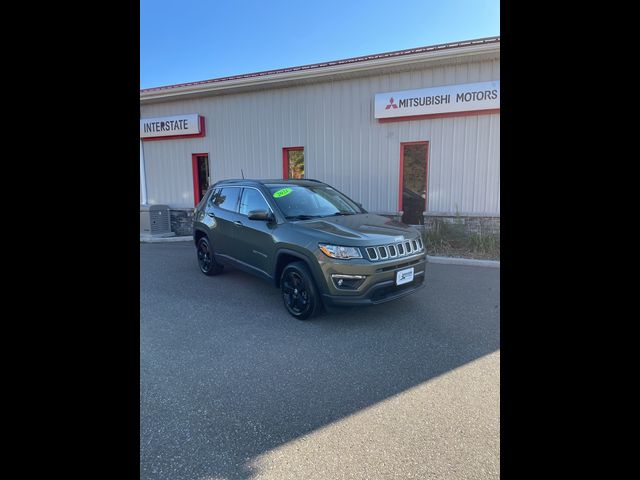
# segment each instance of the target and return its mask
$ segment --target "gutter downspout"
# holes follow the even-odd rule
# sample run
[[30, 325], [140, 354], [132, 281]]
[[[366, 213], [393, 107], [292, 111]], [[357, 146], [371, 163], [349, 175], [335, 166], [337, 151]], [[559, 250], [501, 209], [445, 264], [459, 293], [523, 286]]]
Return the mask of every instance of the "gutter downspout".
[[140, 184], [142, 200], [142, 205], [147, 205], [148, 200], [147, 195], [146, 181], [145, 168], [143, 148], [143, 143], [141, 138], [140, 140]]

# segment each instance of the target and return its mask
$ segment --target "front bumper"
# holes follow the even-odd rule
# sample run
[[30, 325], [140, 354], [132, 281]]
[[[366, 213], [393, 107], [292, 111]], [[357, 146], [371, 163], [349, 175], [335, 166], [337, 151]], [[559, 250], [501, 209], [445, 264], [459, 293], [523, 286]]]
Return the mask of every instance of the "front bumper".
[[[421, 261], [412, 261], [410, 266], [414, 267], [414, 281], [396, 287], [395, 280], [395, 276], [396, 272], [407, 267], [403, 264], [398, 264], [398, 266], [386, 264], [385, 272], [369, 275], [368, 281], [364, 285], [365, 288], [352, 292], [342, 292], [338, 293], [335, 288], [331, 289], [336, 293], [323, 293], [322, 297], [326, 306], [352, 306], [371, 305], [378, 304], [398, 299], [424, 288], [425, 284], [425, 268], [426, 262], [423, 254]], [[349, 273], [354, 274], [356, 271], [350, 270]], [[365, 273], [370, 274], [370, 270]], [[379, 263], [376, 267], [380, 267]]]

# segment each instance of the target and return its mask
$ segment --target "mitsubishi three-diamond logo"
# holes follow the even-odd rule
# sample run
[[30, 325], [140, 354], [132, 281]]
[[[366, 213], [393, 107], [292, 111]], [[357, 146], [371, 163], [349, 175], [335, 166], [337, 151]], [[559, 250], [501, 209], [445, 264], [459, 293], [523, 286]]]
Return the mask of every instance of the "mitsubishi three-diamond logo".
[[389, 100], [389, 104], [385, 107], [385, 110], [388, 110], [392, 108], [395, 109], [399, 108], [398, 107], [394, 102], [394, 98], [392, 96]]

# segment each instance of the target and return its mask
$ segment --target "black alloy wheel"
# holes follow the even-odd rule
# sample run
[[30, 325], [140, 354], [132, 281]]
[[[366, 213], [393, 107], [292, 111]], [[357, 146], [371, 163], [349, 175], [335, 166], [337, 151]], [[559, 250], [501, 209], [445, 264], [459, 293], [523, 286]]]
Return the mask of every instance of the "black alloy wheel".
[[285, 267], [280, 281], [284, 304], [287, 310], [291, 315], [300, 320], [306, 320], [317, 314], [320, 309], [321, 301], [309, 270], [303, 262], [294, 262]]
[[216, 262], [208, 240], [206, 237], [201, 237], [197, 244], [197, 254], [199, 267], [202, 273], [209, 276], [219, 274], [224, 267]]

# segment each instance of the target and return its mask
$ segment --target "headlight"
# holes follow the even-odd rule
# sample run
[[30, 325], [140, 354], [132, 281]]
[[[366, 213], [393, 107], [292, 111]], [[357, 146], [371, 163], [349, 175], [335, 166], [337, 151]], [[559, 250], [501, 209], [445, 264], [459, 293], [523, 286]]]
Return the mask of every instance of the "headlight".
[[332, 258], [343, 259], [362, 258], [362, 256], [359, 249], [355, 247], [335, 246], [336, 245], [319, 244], [320, 250], [326, 255]]

